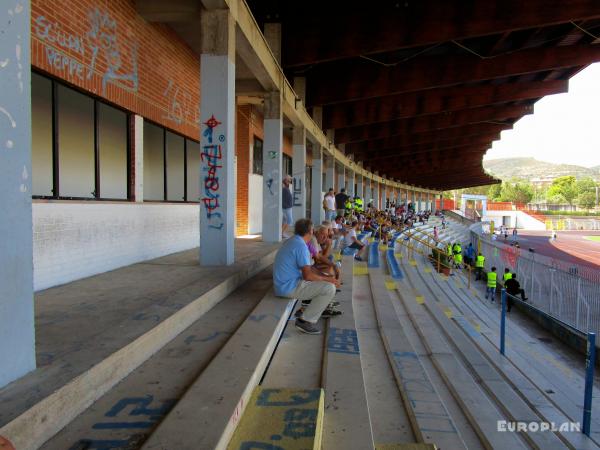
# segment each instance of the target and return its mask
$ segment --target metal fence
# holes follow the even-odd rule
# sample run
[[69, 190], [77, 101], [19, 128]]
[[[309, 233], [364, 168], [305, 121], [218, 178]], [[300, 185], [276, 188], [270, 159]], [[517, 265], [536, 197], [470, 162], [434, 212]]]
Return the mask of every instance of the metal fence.
[[551, 316], [583, 332], [600, 332], [600, 271], [590, 267], [571, 263], [530, 252], [526, 249], [522, 249], [510, 246], [491, 240], [490, 236], [481, 234], [477, 231], [471, 230], [472, 243], [486, 258], [485, 266], [488, 271], [493, 265], [497, 268], [500, 280], [505, 268], [509, 268], [512, 273], [517, 273], [517, 279], [529, 299], [530, 304]]

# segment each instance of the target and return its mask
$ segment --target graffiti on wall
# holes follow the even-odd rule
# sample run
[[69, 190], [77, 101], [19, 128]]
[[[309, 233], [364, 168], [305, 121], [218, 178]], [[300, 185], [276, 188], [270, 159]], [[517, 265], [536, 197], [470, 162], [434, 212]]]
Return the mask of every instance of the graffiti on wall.
[[[16, 19], [16, 16], [21, 14], [24, 10], [23, 6], [17, 1], [14, 7], [8, 9], [0, 24], [0, 35], [3, 41], [0, 47], [0, 70], [4, 79], [17, 82], [17, 91], [20, 95], [24, 92], [23, 79], [23, 66], [21, 61], [22, 53], [22, 37], [18, 34], [10, 31], [11, 26]], [[8, 106], [0, 104], [0, 145], [8, 150], [14, 149], [15, 141], [14, 134], [18, 124]], [[23, 184], [20, 191], [23, 191]]]
[[[131, 90], [137, 93], [138, 87], [137, 42], [132, 42], [129, 51], [125, 51], [125, 47], [119, 40], [117, 29], [117, 22], [111, 15], [96, 8], [88, 12], [89, 28], [85, 36], [81, 36], [64, 30], [60, 23], [52, 21], [42, 15], [38, 16], [34, 21], [34, 36], [45, 44], [44, 48], [47, 61], [50, 66], [82, 81], [90, 79], [94, 73], [99, 73], [102, 79], [102, 93], [105, 95], [107, 84], [117, 82]], [[130, 69], [125, 69], [126, 63], [129, 63]], [[105, 63], [100, 64], [101, 57]]]
[[219, 134], [218, 138], [218, 142], [214, 142], [215, 128], [222, 124], [212, 115], [204, 124], [206, 127], [202, 134], [203, 143], [201, 155], [202, 165], [202, 171], [206, 173], [203, 180], [203, 190], [201, 185], [201, 191], [204, 195], [201, 200], [206, 210], [206, 216], [209, 222], [208, 227], [219, 230], [223, 228], [223, 224], [222, 215], [219, 211], [220, 207], [219, 198], [220, 198], [219, 171], [222, 167], [221, 163], [222, 157], [222, 145], [225, 141], [225, 134]]
[[184, 90], [171, 79], [168, 79], [167, 86], [163, 93], [163, 96], [167, 103], [167, 114], [163, 115], [163, 118], [170, 120], [179, 125], [185, 122], [193, 123], [200, 126], [200, 111], [198, 102], [194, 102], [191, 94]]

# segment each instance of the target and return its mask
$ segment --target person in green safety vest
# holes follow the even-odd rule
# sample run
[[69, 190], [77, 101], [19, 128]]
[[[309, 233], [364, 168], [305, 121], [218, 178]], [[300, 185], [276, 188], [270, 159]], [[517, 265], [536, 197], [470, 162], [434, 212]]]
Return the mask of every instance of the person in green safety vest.
[[354, 199], [354, 207], [356, 211], [362, 213], [363, 211], [363, 201], [360, 197], [356, 196]]
[[462, 254], [462, 248], [460, 243], [458, 242], [456, 242], [453, 246], [453, 251], [454, 255], [458, 254]]
[[454, 257], [453, 256], [453, 247], [451, 243], [448, 243], [447, 246], [447, 256], [450, 258]]
[[509, 269], [507, 268], [506, 267], [503, 276], [503, 283], [505, 286], [506, 281], [512, 278], [512, 274], [511, 274]]
[[346, 200], [345, 205], [345, 213], [348, 214], [353, 210], [353, 203], [351, 199], [351, 197], [350, 197]]
[[487, 299], [489, 294], [491, 297], [491, 301], [494, 302], [495, 300], [497, 282], [497, 278], [496, 267], [492, 267], [490, 272], [487, 273], [487, 285], [485, 298]]
[[461, 269], [462, 268], [463, 256], [461, 252], [459, 252], [454, 254], [454, 262], [455, 266], [457, 269]]
[[485, 261], [485, 258], [480, 252], [476, 258], [475, 264], [476, 276], [476, 281], [481, 279], [482, 278]]

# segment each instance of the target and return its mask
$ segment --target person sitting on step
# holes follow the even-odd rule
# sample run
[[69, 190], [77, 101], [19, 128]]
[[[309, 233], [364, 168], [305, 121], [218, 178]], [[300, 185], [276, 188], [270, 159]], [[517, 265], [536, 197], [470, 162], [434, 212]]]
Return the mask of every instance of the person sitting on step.
[[363, 261], [367, 248], [367, 246], [358, 240], [356, 231], [358, 227], [358, 222], [354, 221], [344, 237], [346, 246], [352, 249], [356, 249], [359, 251], [354, 258], [358, 261]]
[[311, 219], [300, 219], [294, 225], [294, 236], [282, 244], [276, 255], [273, 268], [273, 278], [275, 295], [282, 297], [312, 301], [296, 320], [295, 325], [300, 331], [310, 334], [320, 334], [321, 330], [315, 325], [333, 300], [339, 283], [334, 277], [317, 274], [312, 268], [310, 255], [307, 243], [311, 240], [313, 233], [313, 225]]

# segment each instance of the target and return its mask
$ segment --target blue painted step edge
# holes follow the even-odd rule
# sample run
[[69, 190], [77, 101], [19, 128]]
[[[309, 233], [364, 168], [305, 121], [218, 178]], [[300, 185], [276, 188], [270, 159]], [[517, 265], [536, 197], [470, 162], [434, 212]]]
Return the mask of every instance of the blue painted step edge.
[[392, 248], [387, 250], [386, 255], [388, 265], [392, 278], [397, 279], [402, 279], [403, 277], [402, 271], [401, 271], [397, 260], [394, 254], [394, 249]]

